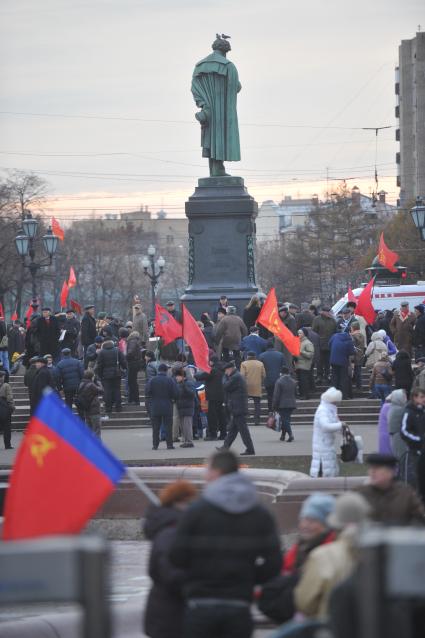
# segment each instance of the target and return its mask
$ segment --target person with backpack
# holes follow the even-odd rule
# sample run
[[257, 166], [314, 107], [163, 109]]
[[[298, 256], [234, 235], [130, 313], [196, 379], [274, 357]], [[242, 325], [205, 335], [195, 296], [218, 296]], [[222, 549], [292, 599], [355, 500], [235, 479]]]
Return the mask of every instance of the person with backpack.
[[382, 353], [379, 361], [374, 364], [369, 382], [372, 393], [381, 400], [381, 405], [383, 405], [387, 396], [390, 394], [392, 387], [392, 379], [393, 373], [391, 364], [386, 353]]
[[101, 383], [95, 381], [95, 376], [93, 370], [86, 370], [83, 375], [83, 378], [79, 386], [75, 400], [76, 405], [80, 416], [91, 430], [100, 438], [101, 436], [101, 414], [100, 397], [103, 393], [103, 389]]
[[0, 428], [3, 432], [3, 437], [5, 449], [13, 449], [11, 442], [11, 417], [15, 407], [12, 390], [10, 384], [5, 381], [6, 377], [6, 373], [3, 369], [0, 373]]

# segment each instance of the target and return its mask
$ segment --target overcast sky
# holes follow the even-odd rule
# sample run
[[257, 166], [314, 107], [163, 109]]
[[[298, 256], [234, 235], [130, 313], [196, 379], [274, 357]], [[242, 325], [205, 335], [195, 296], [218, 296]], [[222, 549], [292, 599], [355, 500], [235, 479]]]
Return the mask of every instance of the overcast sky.
[[142, 203], [180, 215], [198, 177], [207, 175], [207, 160], [201, 158], [199, 125], [194, 119], [195, 106], [189, 89], [194, 63], [209, 54], [216, 32], [231, 34], [232, 51], [229, 56], [238, 68], [242, 89], [238, 99], [242, 162], [228, 165], [230, 173], [243, 176], [250, 192], [260, 202], [266, 199], [278, 200], [285, 194], [308, 196], [326, 191], [326, 174], [333, 189], [337, 178], [347, 178], [347, 186], [359, 185], [367, 194], [373, 186], [375, 134], [360, 127], [393, 126], [379, 134], [378, 158], [380, 181], [392, 200], [396, 199], [394, 66], [397, 62], [399, 41], [414, 37], [420, 23], [425, 28], [425, 0], [262, 0], [14, 0], [2, 0], [0, 7], [0, 56], [1, 62], [0, 167], [37, 171], [47, 180], [57, 200], [51, 204], [67, 220], [95, 209], [101, 212], [133, 209]]

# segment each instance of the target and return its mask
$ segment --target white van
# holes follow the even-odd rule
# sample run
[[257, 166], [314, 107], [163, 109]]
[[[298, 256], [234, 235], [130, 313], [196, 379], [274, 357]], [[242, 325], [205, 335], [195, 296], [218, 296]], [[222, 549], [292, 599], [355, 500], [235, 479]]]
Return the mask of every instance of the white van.
[[[418, 281], [417, 284], [409, 285], [386, 285], [380, 286], [379, 282], [373, 287], [372, 304], [375, 310], [390, 310], [399, 309], [401, 302], [405, 301], [409, 303], [409, 309], [413, 311], [414, 306], [425, 302], [425, 281]], [[335, 317], [344, 308], [348, 300], [347, 293], [343, 298], [339, 299], [332, 308]], [[364, 288], [357, 288], [352, 291], [357, 298], [361, 293]]]

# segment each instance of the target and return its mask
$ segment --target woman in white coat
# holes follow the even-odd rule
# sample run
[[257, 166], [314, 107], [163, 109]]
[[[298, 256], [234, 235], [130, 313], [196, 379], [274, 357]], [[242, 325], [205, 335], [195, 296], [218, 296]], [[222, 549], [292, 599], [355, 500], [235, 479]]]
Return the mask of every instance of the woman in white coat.
[[316, 478], [321, 476], [326, 477], [335, 477], [339, 475], [339, 466], [335, 446], [336, 433], [342, 430], [342, 424], [338, 417], [337, 408], [335, 404], [342, 400], [342, 393], [334, 387], [330, 387], [326, 392], [321, 395], [321, 401], [315, 413], [313, 429], [312, 450], [312, 461], [310, 471], [310, 476]]

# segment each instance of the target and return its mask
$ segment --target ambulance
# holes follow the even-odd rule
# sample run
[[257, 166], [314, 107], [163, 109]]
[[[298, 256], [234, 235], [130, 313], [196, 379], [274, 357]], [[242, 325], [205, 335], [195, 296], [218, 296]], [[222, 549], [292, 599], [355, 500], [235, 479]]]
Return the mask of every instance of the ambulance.
[[[372, 293], [372, 305], [376, 311], [394, 310], [399, 309], [402, 302], [409, 302], [409, 310], [413, 311], [414, 307], [419, 304], [425, 303], [425, 281], [419, 281], [415, 284], [407, 285], [402, 284], [398, 285], [379, 285], [379, 281], [374, 287]], [[339, 299], [331, 309], [335, 316], [343, 310], [348, 301], [347, 293], [343, 298]], [[363, 288], [357, 288], [352, 291], [356, 297], [359, 297]]]

